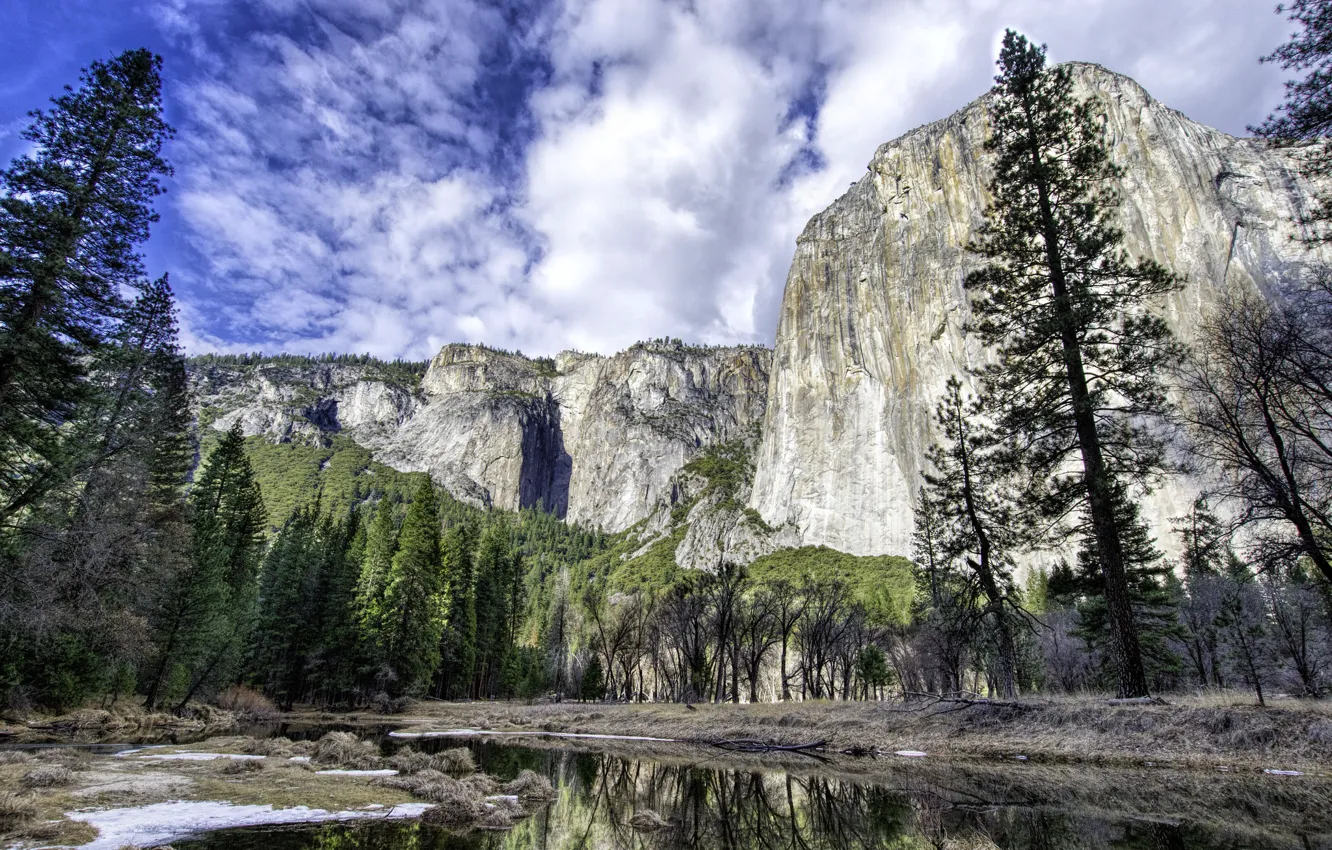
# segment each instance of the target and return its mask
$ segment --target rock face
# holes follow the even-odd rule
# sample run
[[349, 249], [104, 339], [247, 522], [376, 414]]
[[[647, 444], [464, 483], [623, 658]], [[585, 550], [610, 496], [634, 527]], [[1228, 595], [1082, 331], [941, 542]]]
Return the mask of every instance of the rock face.
[[507, 509], [541, 505], [569, 519], [618, 531], [675, 502], [671, 478], [699, 449], [750, 433], [764, 417], [771, 352], [761, 348], [696, 348], [670, 344], [644, 344], [610, 357], [565, 352], [553, 361], [531, 359], [478, 346], [448, 345], [432, 360], [417, 388], [375, 378], [373, 367], [322, 364], [195, 368], [190, 376], [200, 410], [217, 413], [210, 426], [224, 430], [239, 420], [246, 435], [262, 435], [273, 440], [320, 440], [342, 432], [372, 451], [377, 460], [403, 471], [425, 471], [461, 499]]
[[[961, 332], [970, 312], [961, 286], [966, 273], [979, 264], [964, 248], [983, 219], [991, 166], [982, 146], [988, 132], [984, 97], [951, 117], [918, 129], [877, 149], [866, 174], [824, 212], [811, 219], [798, 241], [780, 312], [767, 414], [750, 504], [773, 526], [793, 523], [805, 544], [822, 544], [855, 554], [910, 554], [912, 508], [931, 431], [932, 412], [947, 377], [978, 363], [985, 354]], [[1161, 309], [1184, 342], [1194, 338], [1199, 321], [1225, 291], [1254, 288], [1271, 295], [1301, 279], [1311, 262], [1329, 259], [1299, 245], [1293, 221], [1311, 196], [1286, 155], [1200, 125], [1155, 101], [1136, 82], [1095, 65], [1072, 64], [1079, 95], [1093, 97], [1116, 163], [1124, 168], [1122, 222], [1131, 256], [1152, 256], [1188, 281]], [[1161, 533], [1189, 504], [1188, 482], [1172, 482], [1155, 494], [1143, 511]]]

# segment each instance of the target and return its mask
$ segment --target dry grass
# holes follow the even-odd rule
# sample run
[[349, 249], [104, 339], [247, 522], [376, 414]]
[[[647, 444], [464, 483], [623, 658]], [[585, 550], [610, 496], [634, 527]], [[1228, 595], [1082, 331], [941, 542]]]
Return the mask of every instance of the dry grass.
[[524, 801], [538, 802], [552, 800], [556, 796], [553, 786], [547, 777], [536, 773], [528, 769], [523, 769], [516, 778], [503, 787], [506, 794], [515, 796]]
[[232, 685], [220, 692], [214, 701], [218, 707], [244, 717], [254, 719], [269, 719], [281, 716], [281, 712], [273, 702], [257, 690], [241, 685]]
[[74, 780], [74, 772], [64, 765], [60, 764], [42, 764], [28, 771], [22, 777], [21, 784], [25, 787], [30, 789], [62, 787], [71, 784]]
[[953, 758], [1010, 758], [1020, 754], [1034, 760], [1064, 763], [1129, 764], [1157, 763], [1183, 767], [1285, 768], [1318, 771], [1332, 761], [1332, 704], [1285, 699], [1264, 709], [1248, 703], [1238, 693], [1172, 697], [1167, 705], [1114, 705], [1094, 697], [1031, 698], [1012, 706], [910, 703], [834, 703], [818, 701], [782, 704], [698, 705], [693, 712], [674, 704], [627, 705], [434, 703], [418, 705], [411, 722], [437, 729], [460, 728], [549, 731], [672, 738], [698, 742], [748, 737], [782, 745], [826, 740], [833, 749], [863, 748], [885, 752], [911, 748]]
[[31, 753], [26, 751], [12, 750], [8, 751], [0, 751], [0, 766], [9, 765], [18, 765], [27, 764], [35, 760], [35, 756]]
[[244, 752], [250, 754], [287, 758], [310, 755], [315, 749], [315, 742], [307, 741], [294, 742], [284, 736], [273, 738], [249, 738], [241, 745]]
[[641, 808], [628, 821], [633, 829], [643, 832], [651, 832], [666, 828], [670, 825], [660, 814], [651, 809]]
[[264, 761], [260, 760], [228, 760], [222, 768], [220, 772], [224, 775], [233, 776], [251, 774], [261, 772], [266, 769], [266, 765]]
[[311, 757], [313, 762], [322, 766], [361, 770], [380, 769], [384, 760], [380, 755], [379, 747], [373, 742], [358, 738], [355, 734], [347, 732], [330, 732], [323, 736], [314, 746]]
[[423, 753], [409, 746], [401, 749], [387, 760], [388, 765], [404, 774], [412, 774], [427, 770], [456, 774], [470, 774], [476, 772], [476, 764], [470, 751], [465, 748], [450, 749], [434, 754]]
[[13, 831], [36, 818], [38, 813], [37, 807], [30, 798], [12, 791], [2, 791], [0, 795], [0, 834]]

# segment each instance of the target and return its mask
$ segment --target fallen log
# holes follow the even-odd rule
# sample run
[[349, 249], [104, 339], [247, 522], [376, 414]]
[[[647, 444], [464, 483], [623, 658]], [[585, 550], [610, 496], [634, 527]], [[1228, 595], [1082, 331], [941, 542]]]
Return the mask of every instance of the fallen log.
[[823, 749], [828, 744], [827, 740], [801, 744], [785, 745], [768, 743], [752, 739], [731, 739], [708, 742], [713, 746], [721, 749], [744, 752], [763, 752], [767, 751], [800, 752]]

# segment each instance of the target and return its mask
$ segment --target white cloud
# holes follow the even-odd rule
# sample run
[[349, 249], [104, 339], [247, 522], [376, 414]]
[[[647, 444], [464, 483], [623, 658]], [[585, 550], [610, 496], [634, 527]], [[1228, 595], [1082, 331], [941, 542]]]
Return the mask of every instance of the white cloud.
[[[201, 48], [207, 16], [228, 14], [220, 0], [161, 0], [163, 26], [203, 56], [177, 158], [182, 185], [175, 201], [203, 266], [190, 282], [184, 315], [191, 347], [369, 350], [384, 355], [428, 356], [442, 342], [464, 339], [546, 353], [566, 347], [611, 351], [643, 337], [668, 335], [709, 342], [770, 340], [794, 240], [806, 221], [861, 175], [877, 145], [961, 107], [989, 86], [999, 34], [1010, 25], [1050, 43], [1052, 58], [1094, 60], [1131, 75], [1168, 104], [1232, 132], [1259, 120], [1279, 96], [1279, 74], [1255, 59], [1283, 39], [1287, 25], [1265, 8], [1230, 0], [1228, 13], [1203, 0], [1085, 0], [1081, 2], [964, 0], [562, 0], [516, 24], [486, 1], [250, 0], [258, 27], [240, 43]], [[536, 90], [489, 91], [494, 75], [538, 53], [550, 75]], [[525, 119], [536, 133], [527, 146], [500, 138]], [[527, 98], [497, 124], [494, 98]], [[517, 157], [516, 168], [495, 166], [502, 153]]]

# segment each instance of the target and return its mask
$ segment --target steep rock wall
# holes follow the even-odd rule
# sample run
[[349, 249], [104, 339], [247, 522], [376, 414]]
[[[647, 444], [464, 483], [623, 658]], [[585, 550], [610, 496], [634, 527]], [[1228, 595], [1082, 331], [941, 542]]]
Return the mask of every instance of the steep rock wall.
[[[979, 261], [964, 249], [983, 219], [991, 167], [982, 147], [988, 131], [984, 98], [943, 120], [920, 128], [878, 148], [864, 176], [826, 210], [813, 218], [800, 237], [787, 281], [776, 340], [769, 400], [751, 503], [770, 524], [793, 523], [805, 544], [822, 544], [851, 553], [909, 555], [914, 503], [926, 447], [932, 439], [931, 416], [946, 378], [978, 363], [986, 355], [961, 331], [970, 313], [961, 282]], [[1293, 221], [1311, 196], [1287, 157], [1254, 140], [1237, 139], [1195, 122], [1153, 100], [1136, 82], [1096, 66], [1072, 64], [1079, 95], [1093, 97], [1116, 163], [1124, 167], [1122, 220], [1131, 256], [1151, 256], [1187, 279], [1187, 285], [1161, 308], [1184, 341], [1193, 340], [1200, 319], [1227, 289], [1256, 288], [1269, 294], [1291, 285], [1327, 255], [1313, 254], [1296, 241]], [[1191, 500], [1189, 481], [1172, 481], [1150, 499], [1144, 512], [1161, 533]]]
[[479, 346], [449, 344], [432, 361], [416, 389], [377, 380], [371, 367], [319, 364], [297, 367], [272, 364], [194, 368], [190, 375], [201, 420], [222, 431], [239, 421], [246, 436], [261, 435], [273, 441], [317, 441], [342, 432], [371, 450], [377, 460], [402, 471], [425, 471], [460, 499], [507, 509], [541, 506], [570, 519], [619, 531], [675, 501], [671, 477], [701, 449], [751, 432], [762, 420], [767, 398], [771, 351], [754, 347], [705, 348], [646, 343], [610, 357], [565, 352], [554, 361], [532, 359]]

